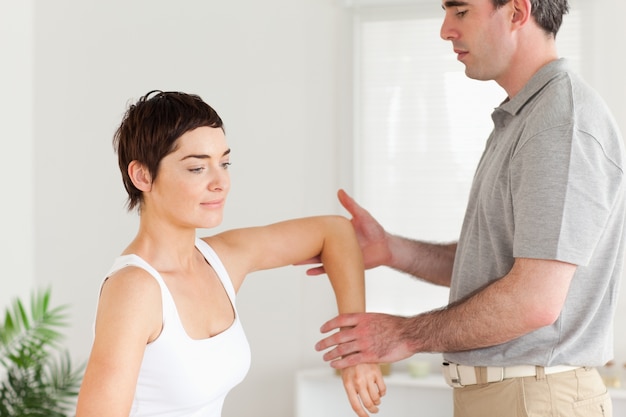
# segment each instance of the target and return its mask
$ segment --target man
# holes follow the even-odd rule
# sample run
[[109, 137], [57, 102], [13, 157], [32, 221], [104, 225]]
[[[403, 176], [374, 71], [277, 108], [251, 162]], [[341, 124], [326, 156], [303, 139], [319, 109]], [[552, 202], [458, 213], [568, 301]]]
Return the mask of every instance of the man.
[[338, 316], [321, 327], [323, 332], [342, 329], [316, 344], [318, 350], [330, 349], [324, 356], [336, 369], [362, 362], [395, 362], [419, 352], [444, 352], [444, 377], [454, 388], [455, 417], [552, 416], [610, 416], [612, 402], [595, 368], [612, 358], [612, 324], [624, 254], [624, 219], [626, 211], [623, 144], [618, 129], [600, 97], [568, 70], [567, 63], [558, 58], [554, 40], [568, 7], [567, 0], [466, 0], [442, 2], [445, 14], [440, 37], [451, 42], [470, 79], [494, 80], [507, 92], [507, 98], [493, 113], [494, 128], [477, 169], [459, 241], [452, 244], [433, 244], [391, 235], [366, 211], [340, 190], [339, 200], [352, 215], [367, 267], [388, 266], [436, 284], [450, 286], [450, 304], [442, 309], [408, 317], [369, 313]]

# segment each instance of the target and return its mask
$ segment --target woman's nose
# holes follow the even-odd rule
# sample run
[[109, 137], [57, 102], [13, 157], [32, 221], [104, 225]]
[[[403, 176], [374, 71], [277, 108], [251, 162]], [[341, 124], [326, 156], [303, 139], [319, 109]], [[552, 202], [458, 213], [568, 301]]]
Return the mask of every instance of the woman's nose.
[[230, 183], [230, 175], [226, 169], [221, 168], [214, 171], [214, 175], [209, 182], [208, 186], [209, 190], [218, 191], [228, 190]]

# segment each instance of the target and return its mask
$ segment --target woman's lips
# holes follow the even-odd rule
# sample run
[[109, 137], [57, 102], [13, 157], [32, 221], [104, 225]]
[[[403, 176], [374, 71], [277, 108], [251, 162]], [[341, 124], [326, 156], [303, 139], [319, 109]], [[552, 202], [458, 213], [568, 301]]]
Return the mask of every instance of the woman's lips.
[[218, 208], [223, 206], [224, 200], [222, 199], [218, 200], [204, 202], [200, 204], [204, 207], [211, 208]]

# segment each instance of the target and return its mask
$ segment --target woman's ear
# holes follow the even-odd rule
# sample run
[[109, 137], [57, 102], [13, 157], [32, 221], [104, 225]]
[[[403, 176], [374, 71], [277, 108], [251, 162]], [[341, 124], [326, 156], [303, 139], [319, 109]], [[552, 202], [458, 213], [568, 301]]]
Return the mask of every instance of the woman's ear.
[[151, 190], [152, 182], [150, 173], [147, 168], [143, 164], [138, 162], [137, 160], [132, 160], [128, 166], [128, 173], [131, 180], [136, 188], [141, 191], [146, 192]]

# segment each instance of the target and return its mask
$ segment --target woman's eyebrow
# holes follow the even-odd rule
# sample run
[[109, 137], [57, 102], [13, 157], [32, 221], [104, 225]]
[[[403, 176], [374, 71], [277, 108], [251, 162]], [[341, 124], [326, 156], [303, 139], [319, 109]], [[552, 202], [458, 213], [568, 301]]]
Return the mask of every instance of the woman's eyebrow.
[[[190, 154], [181, 158], [181, 161], [192, 158], [201, 159], [210, 159], [211, 157], [211, 155], [203, 154]], [[227, 149], [222, 155], [222, 157], [229, 155], [231, 153], [231, 149]]]

